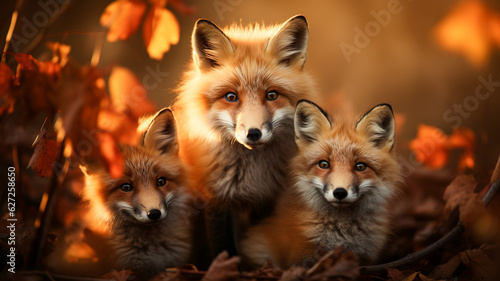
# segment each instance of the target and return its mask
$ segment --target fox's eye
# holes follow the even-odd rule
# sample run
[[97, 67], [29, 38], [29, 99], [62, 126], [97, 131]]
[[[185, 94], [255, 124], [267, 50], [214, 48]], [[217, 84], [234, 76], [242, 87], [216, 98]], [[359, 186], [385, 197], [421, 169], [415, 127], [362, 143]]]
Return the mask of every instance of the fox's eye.
[[158, 178], [156, 183], [158, 187], [159, 186], [164, 186], [166, 183], [166, 179], [163, 177], [159, 177], [161, 178]]
[[133, 186], [132, 185], [128, 183], [125, 183], [121, 185], [120, 188], [121, 190], [125, 192], [129, 192], [133, 190]]
[[366, 164], [362, 162], [359, 162], [355, 164], [355, 170], [358, 171], [362, 171], [366, 170], [367, 166]]
[[266, 94], [266, 99], [270, 101], [276, 100], [278, 98], [279, 94], [275, 91], [271, 91]]
[[238, 99], [237, 93], [236, 95], [234, 92], [229, 92], [225, 94], [225, 99], [230, 102], [234, 102], [238, 101], [239, 97]]
[[330, 163], [329, 162], [325, 160], [321, 160], [320, 162], [319, 160], [318, 166], [322, 169], [328, 169], [330, 167]]

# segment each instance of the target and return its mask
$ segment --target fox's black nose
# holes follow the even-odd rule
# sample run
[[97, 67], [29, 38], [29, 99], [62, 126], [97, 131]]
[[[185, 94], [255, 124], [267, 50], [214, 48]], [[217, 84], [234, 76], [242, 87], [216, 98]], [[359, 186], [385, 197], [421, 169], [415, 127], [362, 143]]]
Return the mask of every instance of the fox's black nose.
[[346, 189], [344, 188], [336, 188], [333, 193], [333, 196], [338, 199], [341, 200], [347, 197], [348, 193]]
[[262, 132], [258, 129], [254, 128], [250, 128], [252, 129], [249, 129], [247, 135], [247, 139], [251, 141], [257, 141], [261, 138], [262, 134]]
[[152, 220], [156, 220], [160, 218], [161, 216], [161, 211], [157, 209], [154, 209], [150, 210], [147, 214], [148, 218]]

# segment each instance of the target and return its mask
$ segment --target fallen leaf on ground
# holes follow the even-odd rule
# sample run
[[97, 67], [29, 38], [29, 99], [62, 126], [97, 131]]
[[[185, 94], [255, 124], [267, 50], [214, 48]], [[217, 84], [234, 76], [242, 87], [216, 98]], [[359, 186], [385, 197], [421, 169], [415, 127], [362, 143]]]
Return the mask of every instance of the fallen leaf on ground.
[[220, 281], [231, 280], [237, 278], [240, 274], [238, 270], [238, 265], [240, 262], [240, 257], [233, 257], [229, 258], [228, 252], [224, 251], [217, 256], [213, 261], [205, 275], [202, 280], [209, 281]]
[[356, 280], [359, 275], [358, 259], [356, 255], [351, 252], [344, 253], [340, 247], [335, 249], [321, 258], [314, 266], [307, 271], [308, 280], [312, 281], [315, 280]]

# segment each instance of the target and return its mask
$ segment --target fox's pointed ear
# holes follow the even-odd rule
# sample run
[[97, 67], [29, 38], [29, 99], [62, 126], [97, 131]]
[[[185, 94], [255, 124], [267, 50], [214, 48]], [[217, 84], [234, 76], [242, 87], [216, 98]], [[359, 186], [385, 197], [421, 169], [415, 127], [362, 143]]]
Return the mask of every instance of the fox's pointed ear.
[[196, 22], [192, 36], [193, 60], [198, 69], [205, 71], [219, 65], [222, 60], [228, 56], [234, 53], [234, 48], [229, 38], [212, 22], [204, 19], [201, 19]]
[[322, 133], [330, 130], [331, 126], [327, 113], [317, 105], [311, 101], [305, 100], [300, 100], [297, 104], [294, 117], [294, 123], [295, 137], [296, 143], [299, 148], [311, 143], [319, 140]]
[[387, 104], [380, 104], [368, 111], [356, 125], [356, 131], [361, 133], [368, 137], [371, 142], [373, 142], [376, 147], [389, 151], [393, 148], [395, 140], [395, 121], [393, 112], [391, 106]]
[[154, 118], [146, 131], [143, 136], [142, 143], [143, 147], [161, 152], [162, 153], [178, 153], [178, 145], [176, 127], [176, 122], [173, 114], [170, 109], [164, 108], [158, 112]]
[[309, 34], [307, 21], [303, 15], [297, 15], [287, 20], [269, 40], [266, 47], [266, 52], [270, 52], [273, 56], [278, 58], [280, 64], [284, 64], [290, 66], [297, 66], [302, 68], [305, 62], [307, 55], [307, 47]]

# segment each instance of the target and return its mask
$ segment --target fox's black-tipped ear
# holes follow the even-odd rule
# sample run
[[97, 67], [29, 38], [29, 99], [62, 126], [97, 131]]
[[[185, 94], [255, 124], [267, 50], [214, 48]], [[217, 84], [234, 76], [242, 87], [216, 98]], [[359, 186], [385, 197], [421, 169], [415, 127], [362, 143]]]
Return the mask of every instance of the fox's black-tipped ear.
[[170, 109], [165, 108], [160, 110], [153, 119], [147, 130], [143, 135], [142, 144], [146, 149], [150, 149], [158, 151], [162, 153], [178, 153], [178, 145], [176, 127], [176, 122], [173, 114]]
[[377, 147], [389, 151], [393, 148], [395, 140], [395, 121], [393, 112], [391, 106], [387, 104], [380, 104], [368, 111], [356, 125], [356, 131], [366, 135], [369, 139]]
[[204, 19], [200, 19], [196, 23], [193, 31], [192, 38], [193, 60], [198, 69], [205, 71], [210, 69], [219, 65], [222, 60], [228, 56], [234, 53], [234, 48], [229, 38], [215, 24], [208, 20]]
[[270, 52], [274, 57], [278, 58], [280, 64], [284, 64], [290, 66], [297, 66], [302, 68], [305, 62], [307, 55], [307, 47], [309, 34], [307, 21], [303, 15], [297, 15], [287, 20], [269, 40], [266, 47], [266, 52]]
[[328, 116], [324, 110], [314, 103], [310, 101], [306, 100], [300, 100], [297, 104], [294, 117], [294, 123], [295, 137], [296, 143], [299, 148], [311, 143], [319, 140], [322, 133], [330, 131], [331, 125]]

